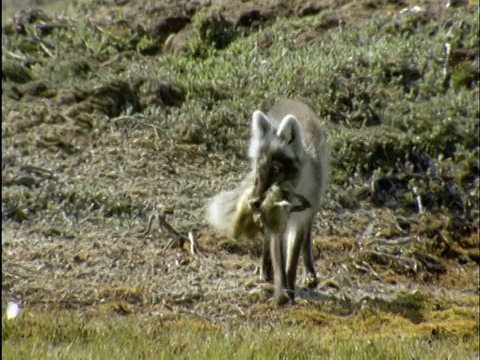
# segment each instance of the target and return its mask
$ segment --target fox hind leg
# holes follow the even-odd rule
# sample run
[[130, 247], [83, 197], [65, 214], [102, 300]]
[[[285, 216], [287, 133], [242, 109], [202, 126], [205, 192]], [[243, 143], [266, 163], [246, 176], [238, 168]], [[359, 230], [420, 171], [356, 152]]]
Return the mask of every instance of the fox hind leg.
[[315, 269], [313, 256], [312, 249], [312, 220], [310, 220], [308, 224], [305, 228], [303, 235], [302, 248], [302, 255], [305, 267], [304, 274], [304, 283], [305, 287], [310, 288], [315, 288], [318, 284], [318, 280]]

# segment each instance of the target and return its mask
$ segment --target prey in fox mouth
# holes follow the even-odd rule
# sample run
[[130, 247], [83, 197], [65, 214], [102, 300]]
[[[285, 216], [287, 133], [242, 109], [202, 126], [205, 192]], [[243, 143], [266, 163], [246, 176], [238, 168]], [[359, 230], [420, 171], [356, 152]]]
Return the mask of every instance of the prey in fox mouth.
[[281, 153], [275, 153], [272, 155], [263, 154], [259, 158], [255, 168], [255, 174], [251, 202], [251, 206], [255, 209], [259, 209], [265, 199], [266, 194], [273, 185], [277, 185], [284, 193], [284, 198], [288, 197], [287, 192], [293, 193], [298, 182], [300, 170], [299, 162]]

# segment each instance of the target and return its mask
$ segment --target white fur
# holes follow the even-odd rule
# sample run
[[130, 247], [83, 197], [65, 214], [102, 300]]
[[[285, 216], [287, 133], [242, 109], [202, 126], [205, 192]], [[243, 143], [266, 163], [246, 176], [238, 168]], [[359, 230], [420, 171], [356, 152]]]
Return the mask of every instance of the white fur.
[[277, 131], [276, 135], [284, 141], [286, 145], [290, 147], [295, 157], [300, 160], [303, 160], [304, 154], [304, 148], [302, 139], [301, 128], [299, 123], [295, 116], [289, 114], [285, 116], [281, 122]]
[[287, 269], [291, 265], [286, 262], [292, 259], [291, 255], [290, 255], [293, 250], [295, 238], [296, 233], [298, 229], [305, 227], [309, 220], [314, 216], [315, 210], [308, 209], [302, 212], [291, 213], [289, 217], [288, 223], [286, 227], [285, 233], [283, 235], [286, 240], [286, 247], [284, 248], [285, 252], [286, 265]]
[[258, 110], [253, 113], [251, 127], [252, 135], [249, 147], [249, 151], [248, 154], [251, 159], [257, 158], [258, 153], [261, 142], [268, 136], [272, 129], [273, 125], [265, 114]]

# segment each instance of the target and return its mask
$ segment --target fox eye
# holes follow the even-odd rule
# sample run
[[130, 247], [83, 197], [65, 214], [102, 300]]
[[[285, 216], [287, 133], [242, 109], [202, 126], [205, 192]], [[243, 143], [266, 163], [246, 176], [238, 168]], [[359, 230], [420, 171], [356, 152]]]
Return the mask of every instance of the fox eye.
[[275, 174], [279, 174], [283, 169], [283, 165], [279, 162], [274, 162], [272, 165], [272, 169]]

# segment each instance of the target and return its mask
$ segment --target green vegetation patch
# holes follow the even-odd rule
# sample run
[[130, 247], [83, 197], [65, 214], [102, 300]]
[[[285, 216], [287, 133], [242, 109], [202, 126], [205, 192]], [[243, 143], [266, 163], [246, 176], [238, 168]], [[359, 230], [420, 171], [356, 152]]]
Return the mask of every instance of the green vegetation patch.
[[[244, 358], [257, 357], [271, 359], [280, 357], [293, 358], [321, 358], [327, 356], [338, 358], [383, 359], [409, 359], [413, 356], [419, 356], [423, 359], [454, 358], [471, 358], [478, 349], [478, 339], [475, 335], [479, 326], [465, 319], [471, 316], [472, 310], [453, 310], [437, 315], [438, 323], [414, 325], [409, 321], [380, 312], [374, 315], [345, 318], [313, 313], [304, 319], [309, 322], [300, 326], [289, 326], [285, 321], [289, 319], [298, 318], [302, 309], [283, 310], [281, 316], [284, 320], [255, 325], [248, 324], [236, 329], [210, 323], [193, 316], [180, 318], [175, 315], [158, 316], [145, 318], [141, 315], [83, 315], [59, 311], [55, 315], [38, 312], [25, 313], [18, 319], [2, 321], [2, 354], [7, 358], [13, 358], [34, 356], [39, 359], [74, 359], [86, 359], [94, 356], [98, 359], [118, 358], [125, 359], [141, 357], [149, 359], [162, 358], [194, 357], [199, 359], [240, 357]], [[459, 317], [464, 322], [452, 320]]]
[[2, 61], [2, 80], [7, 80], [11, 81], [15, 83], [19, 83], [21, 84], [26, 83], [32, 80], [32, 76], [29, 70], [22, 64], [17, 61], [9, 60], [5, 60], [7, 61]]

